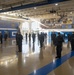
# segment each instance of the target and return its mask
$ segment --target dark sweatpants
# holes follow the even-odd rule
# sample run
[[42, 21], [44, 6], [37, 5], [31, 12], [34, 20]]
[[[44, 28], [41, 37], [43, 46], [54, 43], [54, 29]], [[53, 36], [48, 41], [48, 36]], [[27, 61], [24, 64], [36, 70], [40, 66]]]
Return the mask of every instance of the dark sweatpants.
[[2, 38], [0, 41], [2, 45]]
[[19, 52], [22, 52], [22, 44], [19, 44], [18, 47]]
[[74, 50], [74, 44], [71, 43], [71, 50]]
[[61, 46], [57, 46], [56, 49], [57, 54], [56, 52], [57, 56], [57, 57], [61, 57], [62, 46], [61, 48]]

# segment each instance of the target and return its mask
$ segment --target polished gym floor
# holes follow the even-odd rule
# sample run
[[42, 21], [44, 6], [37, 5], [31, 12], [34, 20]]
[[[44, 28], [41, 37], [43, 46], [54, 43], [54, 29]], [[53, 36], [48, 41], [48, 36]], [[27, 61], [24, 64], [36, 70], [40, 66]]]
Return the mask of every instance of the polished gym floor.
[[18, 52], [18, 48], [17, 48], [15, 39], [12, 40], [8, 39], [9, 40], [5, 42], [4, 41], [2, 46], [0, 43], [0, 75], [74, 75], [74, 52], [69, 49], [71, 48], [67, 47], [67, 44], [65, 43], [63, 44], [62, 57], [59, 59], [54, 58], [56, 57], [56, 52], [55, 47], [46, 41], [45, 44], [45, 46], [41, 49], [37, 40], [36, 40], [34, 44], [31, 42], [33, 41], [29, 42], [30, 41], [25, 42], [25, 39], [23, 39], [22, 46], [22, 52]]

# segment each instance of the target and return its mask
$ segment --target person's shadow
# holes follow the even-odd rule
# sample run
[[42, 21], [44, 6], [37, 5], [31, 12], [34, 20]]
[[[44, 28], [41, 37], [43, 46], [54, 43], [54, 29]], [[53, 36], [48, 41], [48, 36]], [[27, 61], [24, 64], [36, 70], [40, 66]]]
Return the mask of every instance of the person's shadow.
[[0, 44], [0, 52], [4, 51], [3, 50], [3, 46], [4, 45]]
[[31, 47], [31, 41], [29, 41], [29, 47]]
[[35, 50], [35, 44], [33, 42], [33, 46], [32, 49], [34, 53]]
[[43, 51], [41, 47], [39, 57], [40, 60], [43, 60], [44, 56], [43, 55]]
[[24, 70], [22, 69], [23, 65], [23, 60], [22, 53], [18, 53], [18, 60], [17, 64], [19, 75], [21, 75], [21, 70]]

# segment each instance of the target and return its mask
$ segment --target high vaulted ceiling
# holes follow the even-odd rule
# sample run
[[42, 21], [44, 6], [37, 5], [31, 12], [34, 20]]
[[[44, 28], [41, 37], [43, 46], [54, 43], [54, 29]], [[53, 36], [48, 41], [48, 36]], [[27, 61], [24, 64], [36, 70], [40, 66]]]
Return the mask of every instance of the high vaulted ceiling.
[[19, 5], [24, 4], [28, 4], [40, 2], [45, 0], [28, 0], [30, 1], [26, 0], [0, 0], [0, 6], [4, 8], [7, 7], [16, 6], [14, 5], [18, 5], [21, 4]]
[[46, 0], [28, 0], [30, 1], [26, 0], [0, 0], [0, 8], [5, 9], [5, 8], [9, 8], [17, 6], [25, 5], [29, 4], [33, 4], [42, 2], [46, 2]]
[[[49, 1], [52, 1], [50, 0], [28, 0], [30, 1], [26, 0], [12, 0], [14, 1], [10, 0], [0, 0], [0, 8], [2, 8], [2, 10], [0, 11], [4, 12], [0, 14], [3, 15], [14, 17], [17, 17], [22, 18], [29, 17], [42, 19], [57, 18], [59, 18], [62, 14], [62, 16], [73, 15], [74, 11], [74, 0], [68, 0], [70, 1], [63, 0], [63, 2], [59, 2], [58, 5], [54, 5], [56, 4], [53, 2], [50, 3]], [[18, 6], [19, 8], [17, 11]], [[49, 2], [49, 3], [45, 3], [48, 2]], [[24, 5], [26, 6], [21, 6]], [[23, 9], [21, 8], [24, 7]]]

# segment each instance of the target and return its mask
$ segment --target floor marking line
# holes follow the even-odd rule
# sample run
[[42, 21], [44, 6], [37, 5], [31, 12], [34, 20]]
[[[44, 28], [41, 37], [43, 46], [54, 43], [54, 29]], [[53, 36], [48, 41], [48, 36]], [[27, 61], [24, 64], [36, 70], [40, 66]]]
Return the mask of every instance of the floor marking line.
[[74, 51], [71, 52], [65, 55], [59, 59], [55, 60], [55, 62], [50, 62], [52, 63], [48, 64], [41, 68], [37, 70], [35, 71], [37, 72], [33, 72], [30, 74], [28, 75], [46, 75], [61, 65], [70, 58], [74, 56]]

